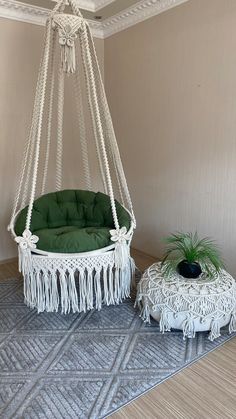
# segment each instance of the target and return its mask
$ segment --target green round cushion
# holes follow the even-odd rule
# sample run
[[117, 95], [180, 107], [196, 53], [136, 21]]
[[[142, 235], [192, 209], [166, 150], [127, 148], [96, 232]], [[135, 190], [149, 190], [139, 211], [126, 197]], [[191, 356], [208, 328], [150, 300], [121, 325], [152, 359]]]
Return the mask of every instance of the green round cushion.
[[[114, 224], [112, 214], [110, 200], [109, 196], [99, 192], [97, 193], [89, 191], [75, 190], [65, 190], [60, 192], [50, 193], [43, 196], [34, 201], [30, 231], [39, 237], [37, 248], [45, 251], [59, 253], [75, 253], [86, 252], [101, 249], [113, 243], [110, 239], [110, 230], [114, 228]], [[129, 230], [131, 223], [131, 219], [129, 214], [120, 203], [116, 201], [116, 209], [120, 227], [125, 227]], [[15, 232], [17, 236], [21, 236], [25, 228], [28, 207], [25, 207], [18, 215], [15, 225]]]

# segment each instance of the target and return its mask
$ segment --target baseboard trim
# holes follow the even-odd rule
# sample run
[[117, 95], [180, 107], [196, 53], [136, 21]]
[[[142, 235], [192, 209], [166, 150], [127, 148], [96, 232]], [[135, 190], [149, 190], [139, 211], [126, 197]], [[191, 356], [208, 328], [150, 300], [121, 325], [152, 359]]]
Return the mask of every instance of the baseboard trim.
[[159, 258], [152, 255], [146, 253], [136, 248], [133, 248], [132, 246], [131, 251], [132, 251], [139, 255], [140, 256], [146, 258], [153, 259], [155, 261], [161, 260]]

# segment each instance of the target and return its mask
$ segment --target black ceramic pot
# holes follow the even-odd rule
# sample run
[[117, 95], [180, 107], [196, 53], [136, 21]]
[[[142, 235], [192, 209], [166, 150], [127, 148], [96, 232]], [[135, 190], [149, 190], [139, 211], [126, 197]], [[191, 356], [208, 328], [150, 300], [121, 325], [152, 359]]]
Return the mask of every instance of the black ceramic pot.
[[183, 260], [178, 264], [177, 269], [178, 273], [185, 278], [191, 278], [195, 279], [197, 278], [201, 275], [202, 271], [201, 266], [196, 262], [190, 263], [186, 260]]

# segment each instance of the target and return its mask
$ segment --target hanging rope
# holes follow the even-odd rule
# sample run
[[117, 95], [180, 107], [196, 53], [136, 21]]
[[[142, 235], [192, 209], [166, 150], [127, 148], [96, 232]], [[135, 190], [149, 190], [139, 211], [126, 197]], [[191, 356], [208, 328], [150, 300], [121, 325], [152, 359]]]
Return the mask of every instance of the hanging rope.
[[102, 129], [101, 117], [98, 102], [96, 87], [95, 78], [92, 65], [92, 59], [90, 50], [89, 45], [88, 36], [89, 28], [85, 25], [81, 38], [82, 42], [81, 44], [83, 53], [85, 58], [86, 65], [85, 70], [86, 75], [89, 82], [89, 87], [91, 95], [92, 103], [92, 108], [91, 108], [94, 119], [95, 118], [98, 135], [99, 140], [99, 144], [101, 148], [104, 166], [105, 168], [106, 180], [108, 188], [108, 192], [111, 200], [111, 205], [114, 223], [117, 230], [120, 229], [117, 215], [115, 202], [113, 189], [112, 185], [109, 165], [105, 146], [103, 128]]
[[88, 147], [87, 143], [85, 123], [84, 110], [83, 102], [82, 89], [78, 72], [76, 72], [74, 80], [74, 84], [75, 96], [76, 106], [78, 117], [76, 120], [78, 124], [79, 132], [79, 136], [80, 140], [82, 157], [83, 165], [84, 176], [86, 189], [90, 190], [92, 189], [91, 178], [88, 154]]
[[62, 68], [59, 69], [58, 78], [58, 121], [57, 142], [56, 167], [56, 189], [57, 191], [61, 190], [62, 184], [62, 170], [63, 148], [63, 125], [64, 103], [64, 74], [65, 74]]
[[52, 39], [52, 51], [50, 63], [49, 81], [50, 91], [49, 99], [48, 112], [48, 122], [47, 131], [46, 150], [44, 168], [43, 173], [43, 177], [41, 194], [43, 195], [45, 192], [46, 183], [48, 172], [49, 159], [50, 155], [51, 139], [52, 124], [53, 106], [54, 93], [55, 81], [55, 77], [56, 55], [55, 46], [56, 36], [56, 32], [53, 32]]
[[[22, 162], [16, 194], [9, 226], [8, 228], [9, 230], [13, 228], [13, 222], [17, 211], [25, 206], [28, 190], [29, 178], [29, 174], [31, 169], [33, 157], [33, 153], [35, 141], [36, 125], [37, 121], [36, 119], [37, 111], [39, 104], [39, 97], [41, 86], [41, 72], [44, 58], [46, 38], [47, 34], [45, 32], [44, 41], [44, 47], [42, 57], [40, 63], [39, 73], [37, 82], [36, 87], [36, 92], [33, 109], [31, 125], [29, 135], [26, 142], [24, 154]], [[21, 206], [19, 204], [21, 200]]]
[[101, 73], [99, 65], [95, 47], [93, 39], [89, 30], [88, 35], [92, 53], [93, 67], [94, 68], [97, 82], [99, 99], [100, 107], [103, 111], [103, 118], [104, 125], [107, 129], [108, 143], [110, 145], [114, 164], [117, 176], [117, 179], [120, 191], [121, 197], [123, 196], [123, 190], [125, 195], [128, 208], [132, 215], [134, 226], [136, 225], [132, 202], [129, 191], [121, 160], [119, 149], [117, 143], [113, 125], [108, 104], [105, 91]]
[[86, 93], [88, 100], [88, 105], [91, 118], [92, 122], [94, 135], [95, 139], [96, 149], [100, 172], [104, 191], [107, 195], [108, 192], [105, 174], [101, 153], [100, 152], [99, 141], [96, 122], [95, 116], [93, 111], [92, 98], [89, 82], [88, 71], [87, 73], [86, 62], [86, 58], [85, 51], [83, 45], [82, 37], [80, 37], [80, 44], [82, 56], [83, 66], [85, 76], [86, 86]]
[[35, 152], [34, 167], [32, 181], [32, 185], [29, 204], [27, 216], [26, 226], [26, 230], [30, 230], [31, 219], [36, 187], [38, 168], [39, 163], [40, 145], [42, 126], [43, 113], [45, 100], [48, 68], [50, 51], [51, 22], [48, 19], [46, 29], [46, 35], [45, 52], [41, 71], [39, 77], [40, 81], [43, 80], [40, 84], [39, 100], [39, 104], [38, 109], [36, 109], [37, 114], [35, 119], [38, 121], [37, 132], [36, 147]]

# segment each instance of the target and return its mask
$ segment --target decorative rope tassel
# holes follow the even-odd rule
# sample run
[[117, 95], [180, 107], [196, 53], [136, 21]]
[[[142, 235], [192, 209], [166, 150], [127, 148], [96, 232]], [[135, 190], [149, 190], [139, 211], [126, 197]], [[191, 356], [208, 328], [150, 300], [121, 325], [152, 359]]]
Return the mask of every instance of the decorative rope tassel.
[[130, 255], [129, 258], [130, 263], [131, 279], [131, 287], [132, 289], [136, 289], [136, 287], [137, 287], [135, 274], [136, 270], [136, 265], [134, 260]]
[[167, 310], [163, 309], [161, 313], [161, 315], [159, 324], [160, 330], [160, 331], [163, 335], [165, 331], [171, 331], [171, 327], [170, 325], [169, 318]]
[[18, 245], [19, 262], [19, 270], [23, 275], [24, 276], [29, 274], [32, 270], [32, 263], [31, 250], [34, 250], [39, 239], [36, 235], [32, 235], [31, 231], [26, 229], [23, 233], [22, 236], [19, 236], [15, 237], [15, 240]]
[[196, 333], [195, 328], [194, 320], [192, 316], [190, 315], [188, 315], [186, 319], [183, 323], [183, 338], [185, 341], [186, 337], [188, 338], [195, 338]]
[[117, 242], [115, 246], [114, 257], [114, 261], [116, 268], [120, 269], [124, 269], [126, 268], [129, 261], [130, 256], [129, 247], [127, 244], [128, 243], [123, 243]]
[[130, 248], [128, 242], [130, 239], [130, 233], [128, 232], [126, 227], [122, 227], [121, 229], [111, 230], [110, 229], [111, 239], [115, 243], [114, 258], [114, 262], [117, 269], [125, 269], [127, 266], [130, 260]]
[[60, 38], [59, 43], [60, 41], [61, 49], [61, 64], [64, 72], [69, 73], [75, 73], [76, 67], [75, 47], [75, 46], [74, 42], [68, 43], [68, 39], [66, 43], [61, 43], [64, 42], [64, 38]]
[[59, 43], [61, 47], [61, 62], [64, 72], [69, 73], [75, 73], [76, 67], [75, 41], [83, 20], [81, 17], [71, 15], [59, 14], [61, 13], [53, 15], [53, 21], [52, 25], [53, 29], [57, 29], [59, 37]]
[[230, 322], [229, 327], [229, 332], [230, 334], [234, 332], [236, 332], [236, 308], [235, 311], [232, 313]]
[[221, 336], [220, 330], [220, 326], [219, 319], [217, 318], [213, 318], [212, 321], [211, 326], [211, 330], [209, 335], [208, 338], [210, 341], [214, 341], [216, 339]]
[[141, 311], [140, 316], [145, 323], [149, 323], [151, 322], [150, 315], [150, 310], [148, 305], [147, 302], [145, 304], [145, 300], [143, 305], [141, 305], [141, 303], [136, 301], [135, 305], [138, 304]]

